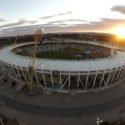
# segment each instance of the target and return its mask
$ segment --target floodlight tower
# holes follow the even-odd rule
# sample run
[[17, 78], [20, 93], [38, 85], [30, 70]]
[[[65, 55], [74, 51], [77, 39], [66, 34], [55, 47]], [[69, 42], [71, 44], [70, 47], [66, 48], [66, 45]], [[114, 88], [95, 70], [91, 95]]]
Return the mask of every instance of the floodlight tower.
[[34, 39], [34, 47], [32, 55], [32, 64], [30, 68], [32, 68], [29, 70], [31, 70], [30, 74], [30, 78], [29, 89], [31, 93], [32, 91], [33, 79], [34, 73], [34, 69], [36, 54], [37, 44], [42, 41], [43, 33], [44, 32], [40, 29], [41, 30], [36, 30], [33, 37]]
[[16, 46], [19, 35], [18, 33], [17, 33], [14, 43], [15, 47]]

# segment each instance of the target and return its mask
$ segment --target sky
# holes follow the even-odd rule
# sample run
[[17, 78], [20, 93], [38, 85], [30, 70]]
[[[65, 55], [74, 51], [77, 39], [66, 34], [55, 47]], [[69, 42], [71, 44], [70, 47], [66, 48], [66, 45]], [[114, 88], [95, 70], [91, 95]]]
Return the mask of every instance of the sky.
[[36, 30], [41, 29], [46, 33], [61, 32], [97, 32], [114, 33], [120, 30], [125, 33], [125, 0], [0, 0], [0, 37], [3, 36], [9, 36], [19, 34], [30, 34], [35, 32]]

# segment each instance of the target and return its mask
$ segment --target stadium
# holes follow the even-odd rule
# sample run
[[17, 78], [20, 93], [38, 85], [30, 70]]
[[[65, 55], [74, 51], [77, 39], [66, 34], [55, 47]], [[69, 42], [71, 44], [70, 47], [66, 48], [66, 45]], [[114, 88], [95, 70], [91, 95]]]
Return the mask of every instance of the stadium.
[[60, 93], [83, 93], [98, 90], [100, 90], [111, 87], [117, 84], [124, 79], [125, 71], [125, 55], [124, 48], [122, 48], [112, 44], [94, 40], [94, 41], [79, 40], [69, 39], [64, 39], [60, 42], [59, 40], [54, 41], [45, 39], [42, 43], [37, 43], [36, 55], [35, 62], [33, 66], [33, 74], [31, 74], [32, 66], [32, 54], [34, 46], [34, 42], [22, 43], [14, 45], [10, 45], [6, 47], [3, 47], [0, 51], [0, 68], [1, 74], [0, 72], [1, 78], [3, 74], [27, 84], [29, 83], [33, 76], [33, 86], [35, 86], [42, 89], [44, 93], [51, 93], [55, 92]]

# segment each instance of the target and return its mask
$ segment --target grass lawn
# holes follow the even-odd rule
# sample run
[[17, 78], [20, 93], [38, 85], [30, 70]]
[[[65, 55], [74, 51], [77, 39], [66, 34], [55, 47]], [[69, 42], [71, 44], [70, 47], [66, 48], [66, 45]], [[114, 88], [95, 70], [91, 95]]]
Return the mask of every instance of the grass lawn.
[[37, 53], [37, 57], [39, 58], [52, 59], [62, 59], [71, 60], [75, 58], [74, 56], [64, 52], [39, 52], [41, 53]]

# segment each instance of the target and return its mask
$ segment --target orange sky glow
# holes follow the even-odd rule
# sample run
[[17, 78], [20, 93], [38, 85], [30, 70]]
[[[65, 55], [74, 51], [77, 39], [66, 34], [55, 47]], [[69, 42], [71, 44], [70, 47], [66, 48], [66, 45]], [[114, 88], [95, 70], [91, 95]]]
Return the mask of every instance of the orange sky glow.
[[0, 37], [3, 36], [10, 36], [18, 34], [30, 34], [34, 33], [35, 30], [40, 29], [44, 29], [45, 34], [46, 33], [59, 32], [97, 32], [112, 33], [116, 34], [121, 38], [125, 36], [125, 0], [52, 0], [54, 1], [46, 0], [35, 0], [37, 1], [31, 0], [13, 0], [14, 4], [10, 3], [10, 0], [3, 0], [0, 5]]

